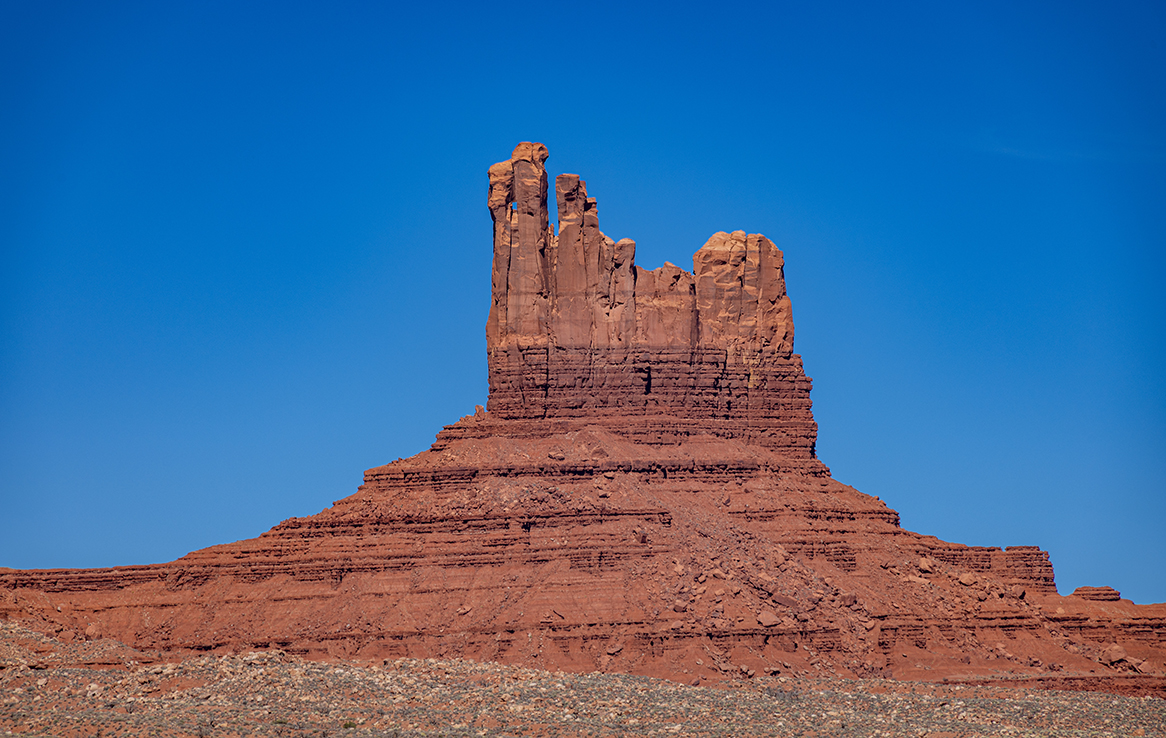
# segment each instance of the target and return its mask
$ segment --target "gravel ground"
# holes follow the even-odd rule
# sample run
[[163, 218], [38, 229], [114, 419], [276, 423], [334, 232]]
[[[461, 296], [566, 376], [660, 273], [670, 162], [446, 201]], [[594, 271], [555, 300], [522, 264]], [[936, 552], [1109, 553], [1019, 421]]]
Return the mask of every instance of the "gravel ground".
[[100, 640], [66, 647], [7, 623], [0, 623], [0, 734], [82, 737], [103, 736], [830, 736], [1166, 736], [1166, 701], [1153, 697], [1119, 697], [1112, 694], [872, 680], [805, 679], [758, 677], [710, 687], [695, 687], [650, 678], [612, 674], [563, 674], [470, 661], [400, 659], [382, 664], [322, 663], [274, 652], [199, 657], [172, 663], [140, 663], [151, 656]]

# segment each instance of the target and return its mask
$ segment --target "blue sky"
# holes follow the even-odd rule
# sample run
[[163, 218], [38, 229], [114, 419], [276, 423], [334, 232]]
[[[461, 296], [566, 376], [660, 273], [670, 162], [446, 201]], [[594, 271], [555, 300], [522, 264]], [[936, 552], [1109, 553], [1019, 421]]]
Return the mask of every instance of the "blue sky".
[[27, 568], [163, 562], [208, 545], [254, 536], [287, 517], [312, 514], [355, 491], [364, 469], [415, 453], [486, 397], [484, 338], [491, 252], [485, 169], [524, 139], [547, 144], [550, 171], [582, 174], [608, 236], [636, 239], [640, 265], [681, 264], [717, 229], [766, 233], [785, 252], [799, 351], [813, 380], [820, 455], [838, 478], [898, 508], [906, 528], [975, 545], [1035, 544], [1051, 552], [1060, 590], [1109, 583], [1137, 602], [1166, 601], [1166, 289], [1166, 12], [1160, 3], [965, 3], [569, 4], [81, 3], [1, 2], [0, 23], [0, 565]]

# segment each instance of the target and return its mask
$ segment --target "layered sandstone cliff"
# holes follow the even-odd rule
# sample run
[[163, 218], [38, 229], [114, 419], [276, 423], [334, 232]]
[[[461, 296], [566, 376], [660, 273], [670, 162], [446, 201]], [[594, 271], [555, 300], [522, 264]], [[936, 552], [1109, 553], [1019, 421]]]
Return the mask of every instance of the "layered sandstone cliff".
[[287, 520], [258, 538], [205, 549], [168, 564], [110, 569], [0, 572], [0, 617], [24, 621], [68, 639], [108, 637], [169, 653], [278, 647], [319, 657], [461, 656], [575, 671], [616, 670], [700, 682], [768, 673], [971, 680], [990, 678], [1166, 694], [1166, 605], [1136, 606], [1109, 588], [1084, 588], [1068, 598], [1057, 595], [1048, 554], [1033, 546], [973, 547], [903, 530], [897, 512], [833, 478], [816, 457], [809, 381], [793, 348], [792, 312], [785, 288], [782, 253], [764, 236], [719, 232], [695, 253], [692, 273], [669, 264], [651, 272], [635, 266], [632, 240], [611, 241], [599, 229], [596, 202], [575, 174], [556, 178], [559, 232], [549, 226], [545, 146], [526, 143], [490, 170], [488, 203], [494, 224], [493, 288], [487, 328], [489, 405], [442, 430], [430, 451], [367, 471], [359, 491], [315, 516]]

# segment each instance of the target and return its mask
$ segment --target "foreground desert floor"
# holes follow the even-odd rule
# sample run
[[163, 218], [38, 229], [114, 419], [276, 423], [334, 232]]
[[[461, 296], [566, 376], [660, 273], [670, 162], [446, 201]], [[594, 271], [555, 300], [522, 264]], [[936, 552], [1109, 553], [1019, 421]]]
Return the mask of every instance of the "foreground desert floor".
[[0, 729], [7, 735], [87, 737], [102, 736], [804, 736], [1166, 736], [1166, 699], [1101, 693], [894, 681], [774, 677], [742, 678], [707, 687], [618, 674], [567, 674], [468, 661], [399, 659], [384, 663], [314, 662], [274, 651], [160, 662], [155, 654], [136, 651], [108, 638], [68, 645], [10, 623], [0, 623]]

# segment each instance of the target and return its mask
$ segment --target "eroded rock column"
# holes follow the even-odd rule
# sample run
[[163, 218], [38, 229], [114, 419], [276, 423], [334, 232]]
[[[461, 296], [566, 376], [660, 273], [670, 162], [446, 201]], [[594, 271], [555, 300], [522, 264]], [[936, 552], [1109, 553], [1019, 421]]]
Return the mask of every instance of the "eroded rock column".
[[741, 231], [714, 234], [695, 255], [692, 273], [670, 263], [652, 271], [635, 266], [635, 243], [628, 239], [615, 242], [600, 231], [597, 204], [578, 174], [561, 174], [555, 179], [560, 228], [557, 235], [548, 227], [546, 147], [523, 142], [509, 160], [490, 167], [489, 207], [494, 221], [494, 268], [491, 312], [487, 327], [490, 374], [489, 411], [500, 419], [546, 421], [561, 429], [566, 422], [599, 423], [639, 434], [639, 440], [664, 443], [689, 435], [707, 434], [746, 439], [786, 451], [792, 458], [813, 459], [816, 433], [809, 396], [811, 385], [793, 348], [792, 312], [784, 281], [782, 253], [766, 237]]

